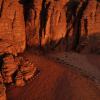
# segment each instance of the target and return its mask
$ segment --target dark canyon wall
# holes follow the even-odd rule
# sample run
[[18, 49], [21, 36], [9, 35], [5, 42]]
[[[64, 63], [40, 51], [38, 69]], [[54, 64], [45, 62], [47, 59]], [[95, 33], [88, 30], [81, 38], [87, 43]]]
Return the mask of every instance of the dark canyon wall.
[[[5, 48], [6, 53], [7, 52], [16, 53], [22, 52], [25, 48], [25, 44], [32, 47], [37, 47], [54, 48], [59, 47], [65, 50], [68, 49], [73, 49], [75, 50], [85, 46], [86, 45], [91, 46], [89, 45], [93, 42], [97, 46], [97, 48], [100, 43], [100, 5], [99, 0], [10, 0], [0, 0], [0, 48], [4, 48], [4, 49], [0, 49], [0, 52], [3, 52]], [[96, 44], [92, 41], [95, 40]], [[89, 38], [92, 37], [92, 39]], [[14, 46], [14, 51], [13, 49]]]

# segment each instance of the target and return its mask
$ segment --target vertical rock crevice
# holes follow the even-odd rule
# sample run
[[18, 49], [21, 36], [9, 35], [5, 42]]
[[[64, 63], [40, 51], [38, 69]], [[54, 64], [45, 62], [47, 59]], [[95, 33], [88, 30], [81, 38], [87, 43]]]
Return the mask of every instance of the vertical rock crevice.
[[0, 16], [1, 18], [3, 8], [4, 2], [4, 0], [1, 1], [0, 10]]
[[42, 46], [42, 42], [43, 32], [45, 37], [46, 27], [47, 19], [49, 4], [50, 6], [50, 1], [47, 5], [46, 2], [46, 0], [43, 0], [42, 3], [42, 8], [40, 14], [40, 24], [39, 35], [39, 39], [40, 43], [39, 41], [40, 45], [39, 45], [41, 49]]
[[[86, 2], [85, 0], [81, 6], [78, 11], [75, 19], [75, 23], [73, 29], [73, 34], [74, 32], [73, 36], [74, 34], [73, 39], [72, 49], [75, 50], [76, 50], [78, 45], [79, 45], [79, 42], [81, 34], [81, 22], [83, 15], [84, 12], [88, 4], [88, 0], [86, 0]], [[88, 30], [87, 25], [85, 27], [87, 28], [85, 28], [87, 32]]]
[[[72, 38], [74, 34], [75, 34], [77, 19], [77, 12], [78, 14], [77, 10], [79, 6], [80, 2], [79, 1], [71, 0], [66, 4], [66, 10], [67, 8], [66, 15], [66, 24], [67, 22], [66, 30], [67, 28], [66, 33], [66, 37], [65, 35], [66, 43], [66, 49], [68, 49], [72, 46], [69, 45], [72, 43], [68, 43], [73, 41], [69, 41], [70, 39], [69, 40], [70, 36], [69, 36], [72, 31]], [[74, 39], [72, 39], [72, 40], [73, 40]]]

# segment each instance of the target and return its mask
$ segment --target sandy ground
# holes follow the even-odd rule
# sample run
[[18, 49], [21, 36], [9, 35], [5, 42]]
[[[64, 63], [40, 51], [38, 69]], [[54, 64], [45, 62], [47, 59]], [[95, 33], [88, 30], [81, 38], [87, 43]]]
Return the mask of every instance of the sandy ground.
[[69, 53], [64, 52], [60, 53], [55, 53], [55, 56], [54, 54], [50, 54], [48, 55], [49, 57], [50, 58], [55, 60], [60, 63], [67, 65], [70, 65], [66, 67], [69, 67], [73, 68], [79, 72], [83, 75], [88, 77], [96, 82], [96, 83], [100, 88], [100, 55], [92, 54], [81, 54], [73, 52], [67, 52]]
[[64, 65], [60, 63], [55, 62], [53, 59], [47, 59], [47, 57], [36, 55], [33, 52], [29, 51], [31, 52], [27, 52], [23, 55], [25, 58], [29, 58], [32, 62], [33, 61], [36, 66], [40, 69], [40, 74], [33, 79], [31, 80], [23, 87], [8, 86], [7, 89], [7, 99], [10, 100], [100, 100], [100, 92], [99, 88], [97, 88], [93, 81], [90, 80], [90, 79], [83, 76], [81, 74], [74, 70], [70, 69], [71, 68], [67, 66], [69, 65]]

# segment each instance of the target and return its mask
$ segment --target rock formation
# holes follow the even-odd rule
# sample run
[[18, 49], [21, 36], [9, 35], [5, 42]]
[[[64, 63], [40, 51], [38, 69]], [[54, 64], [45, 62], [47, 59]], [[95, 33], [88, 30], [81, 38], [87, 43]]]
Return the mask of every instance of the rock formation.
[[[31, 79], [33, 76], [34, 78], [35, 72], [36, 74], [37, 68], [32, 64], [34, 63], [31, 63], [28, 59], [27, 61], [25, 60], [21, 57], [14, 57], [10, 54], [6, 54], [3, 58], [3, 63], [1, 67], [0, 65], [1, 70], [0, 68], [0, 100], [6, 100], [6, 96], [5, 91], [6, 90], [5, 85], [8, 84], [13, 84], [17, 86], [24, 86], [26, 82], [27, 81]], [[3, 98], [5, 99], [2, 99]]]
[[20, 52], [24, 52], [23, 51], [25, 48], [25, 43], [26, 45], [25, 40], [26, 42], [25, 35], [26, 37], [25, 32], [25, 26], [24, 21], [23, 10], [23, 6], [17, 1], [19, 0], [0, 0], [0, 48], [3, 48], [1, 49], [0, 49], [0, 53], [10, 53], [15, 55]]
[[[99, 38], [100, 36], [99, 37], [100, 32], [99, 25], [100, 24], [99, 19], [100, 13], [99, 15], [100, 5], [99, 0], [97, 3], [97, 0], [90, 0], [92, 1], [86, 0], [46, 0], [39, 0], [41, 1], [34, 0], [30, 0], [30, 2], [26, 1], [28, 0], [23, 0], [23, 3], [25, 12], [26, 30], [27, 40], [27, 44], [30, 46], [43, 46], [41, 47], [47, 46], [52, 47], [56, 47], [60, 45], [60, 43], [64, 43], [61, 45], [66, 45], [66, 48], [75, 49], [80, 46], [79, 45], [79, 44], [83, 37], [87, 35], [89, 36], [95, 34], [97, 34]], [[92, 10], [91, 8], [92, 6]]]
[[18, 53], [23, 53], [27, 46], [34, 47], [38, 47], [46, 49], [53, 49], [57, 48], [65, 50], [76, 50], [80, 52], [93, 52], [100, 53], [100, 27], [99, 29], [100, 21], [100, 1], [98, 0], [0, 0], [0, 95], [0, 99], [2, 98], [2, 94], [1, 90], [3, 90], [3, 95], [5, 95], [5, 86], [2, 86], [1, 84], [10, 83], [14, 82], [17, 86], [21, 86], [25, 85], [25, 81], [26, 81], [33, 77], [35, 72], [36, 72], [36, 67], [28, 61], [16, 57]]
[[14, 59], [12, 55], [7, 55], [5, 58], [4, 56], [2, 70], [2, 74], [4, 79], [4, 83], [10, 83], [14, 80], [12, 80], [12, 76], [14, 73], [18, 68], [18, 66]]
[[97, 0], [90, 0], [92, 1], [88, 1], [87, 4], [86, 8], [83, 14], [81, 21], [81, 35], [80, 39], [79, 43], [80, 41], [79, 45], [80, 47], [83, 46], [83, 47], [86, 46], [83, 51], [90, 53], [89, 52], [99, 53], [100, 55], [100, 27], [99, 29], [100, 21], [100, 4], [99, 0], [97, 3]]
[[[15, 0], [11, 1], [7, 0], [0, 0], [0, 48], [0, 53], [4, 52], [11, 53], [15, 55], [20, 52], [24, 51], [26, 42], [28, 46], [44, 47], [51, 48], [59, 47], [61, 45], [65, 47], [63, 48], [70, 49], [75, 49], [85, 42], [80, 44], [80, 42], [84, 36], [89, 35], [87, 36], [94, 35], [98, 35], [100, 34], [99, 23], [99, 19], [100, 13], [99, 15], [100, 6], [100, 2], [97, 0], [90, 0], [92, 1], [86, 0], [38, 0], [40, 1], [34, 0]], [[91, 6], [93, 8], [90, 10]]]
[[23, 63], [21, 68], [20, 69], [20, 70], [23, 75], [23, 79], [26, 81], [30, 79], [31, 79], [31, 76], [32, 78], [36, 70], [36, 67], [32, 64], [34, 63], [29, 62], [29, 60], [25, 60]]
[[[62, 0], [44, 0], [36, 1], [38, 0], [33, 0], [32, 5], [31, 3], [31, 8], [29, 3], [28, 5], [29, 7], [27, 10], [26, 4], [25, 7], [25, 11], [28, 11], [29, 9], [29, 12], [28, 12], [30, 16], [26, 17], [26, 28], [27, 40], [27, 44], [31, 46], [31, 45], [40, 46], [45, 46], [46, 44], [50, 44], [50, 42], [54, 42], [52, 41], [58, 42], [60, 39], [65, 37], [66, 31], [66, 14], [64, 6], [65, 6], [68, 1]], [[25, 17], [26, 15], [28, 13], [25, 13]]]
[[[17, 86], [21, 86], [25, 85], [24, 82], [25, 83], [23, 79], [23, 83], [21, 81], [23, 76], [24, 77], [28, 77], [27, 80], [28, 80], [33, 77], [34, 74], [36, 70], [35, 70], [36, 68], [27, 64], [26, 69], [27, 71], [27, 68], [29, 72], [24, 71], [24, 68], [23, 71], [30, 74], [24, 74], [19, 70], [23, 68], [19, 68], [24, 66], [20, 66], [20, 63], [16, 62], [19, 60], [14, 56], [17, 56], [18, 53], [22, 53], [24, 51], [26, 44], [26, 40], [25, 27], [24, 14], [23, 9], [23, 5], [18, 2], [18, 0], [0, 0], [0, 59], [1, 57], [0, 66], [0, 100], [6, 100], [5, 88], [4, 84], [13, 83]], [[31, 70], [28, 69], [31, 68]]]
[[6, 89], [4, 84], [3, 83], [3, 79], [1, 73], [0, 74], [0, 100], [6, 100]]

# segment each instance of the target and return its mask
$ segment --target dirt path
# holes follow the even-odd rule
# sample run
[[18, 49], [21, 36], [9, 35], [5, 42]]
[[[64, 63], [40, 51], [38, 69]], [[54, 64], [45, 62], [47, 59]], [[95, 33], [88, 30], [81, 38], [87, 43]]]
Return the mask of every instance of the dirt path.
[[61, 64], [54, 62], [56, 61], [46, 59], [45, 57], [41, 56], [34, 55], [32, 52], [28, 52], [24, 54], [25, 59], [27, 57], [35, 63], [40, 69], [40, 74], [35, 79], [28, 82], [26, 86], [22, 87], [17, 87], [11, 86], [7, 88], [7, 94], [8, 100], [100, 100], [100, 90], [96, 87], [94, 83], [88, 79], [82, 76], [78, 73], [77, 72], [72, 70]]
[[49, 56], [51, 59], [55, 59], [57, 62], [62, 63], [66, 65], [70, 65], [70, 67], [74, 68], [74, 69], [79, 71], [77, 72], [79, 72], [84, 75], [89, 77], [91, 79], [95, 81], [99, 88], [100, 86], [100, 55], [88, 55], [80, 54], [72, 52], [67, 53], [65, 52], [61, 52], [63, 53], [58, 53], [54, 55], [53, 54], [49, 54]]

